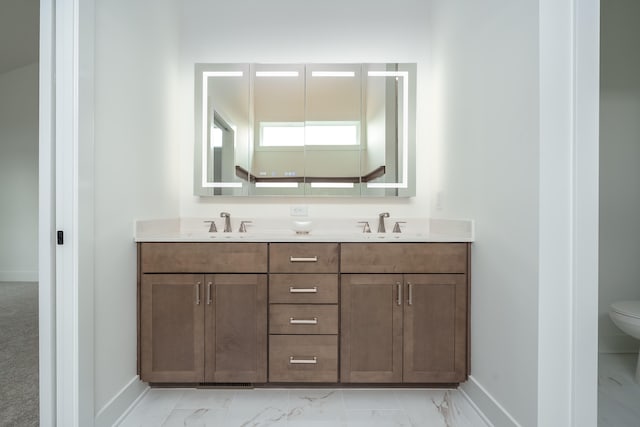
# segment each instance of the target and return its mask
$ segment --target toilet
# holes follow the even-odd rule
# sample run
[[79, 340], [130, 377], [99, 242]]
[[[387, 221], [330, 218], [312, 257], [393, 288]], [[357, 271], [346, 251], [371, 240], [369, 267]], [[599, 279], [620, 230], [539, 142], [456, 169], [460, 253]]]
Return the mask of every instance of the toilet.
[[[619, 327], [625, 333], [635, 338], [640, 340], [640, 300], [633, 300], [631, 301], [621, 301], [613, 303], [610, 307], [609, 315], [615, 325]], [[636, 381], [640, 383], [640, 354], [639, 357], [635, 375]]]

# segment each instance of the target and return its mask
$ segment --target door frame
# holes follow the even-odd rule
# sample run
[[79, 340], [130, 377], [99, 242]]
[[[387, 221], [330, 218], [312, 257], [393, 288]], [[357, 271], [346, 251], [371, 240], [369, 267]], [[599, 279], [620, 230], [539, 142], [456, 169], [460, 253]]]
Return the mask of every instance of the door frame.
[[538, 346], [537, 424], [595, 427], [597, 422], [598, 247], [599, 83], [599, 34], [600, 0], [539, 0], [540, 34], [540, 162]]
[[53, 0], [40, 0], [39, 80], [39, 229], [38, 233], [39, 305], [39, 399], [40, 405], [39, 414], [40, 426], [56, 426], [56, 328], [55, 293], [56, 271], [55, 243], [52, 233], [55, 228], [55, 160], [54, 137], [55, 125], [53, 56], [55, 35], [54, 4]]
[[[40, 426], [90, 426], [94, 425], [93, 282], [93, 91], [94, 0], [40, 0], [39, 201], [39, 310]], [[64, 232], [63, 244], [57, 244], [57, 230]]]

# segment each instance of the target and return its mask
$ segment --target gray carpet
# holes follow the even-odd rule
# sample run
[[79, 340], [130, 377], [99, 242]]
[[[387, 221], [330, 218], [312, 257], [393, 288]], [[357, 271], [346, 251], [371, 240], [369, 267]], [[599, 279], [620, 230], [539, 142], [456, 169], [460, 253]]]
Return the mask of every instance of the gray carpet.
[[29, 282], [0, 282], [0, 426], [38, 426], [39, 417], [38, 358], [38, 289], [37, 283]]

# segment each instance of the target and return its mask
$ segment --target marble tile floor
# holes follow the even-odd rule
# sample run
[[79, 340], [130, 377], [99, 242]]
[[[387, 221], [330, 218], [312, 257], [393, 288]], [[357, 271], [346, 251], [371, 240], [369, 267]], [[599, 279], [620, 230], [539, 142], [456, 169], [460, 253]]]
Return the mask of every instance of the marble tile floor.
[[173, 389], [151, 388], [117, 426], [124, 427], [222, 426], [227, 427], [245, 426], [330, 427], [390, 427], [394, 426], [463, 427], [483, 427], [488, 426], [460, 391], [439, 389]]
[[635, 380], [635, 370], [638, 354], [610, 354], [600, 353], [598, 364], [598, 427], [640, 427], [640, 385]]

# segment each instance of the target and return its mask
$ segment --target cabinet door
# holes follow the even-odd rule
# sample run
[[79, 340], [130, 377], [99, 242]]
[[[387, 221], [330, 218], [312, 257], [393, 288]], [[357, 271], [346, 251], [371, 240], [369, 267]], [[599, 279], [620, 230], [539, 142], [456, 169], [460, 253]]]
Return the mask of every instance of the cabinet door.
[[205, 281], [206, 330], [205, 347], [206, 360], [205, 365], [205, 382], [266, 382], [267, 350], [267, 276], [263, 274], [214, 274], [206, 276]]
[[418, 275], [405, 275], [404, 346], [404, 358], [403, 381], [424, 383], [431, 382], [461, 382], [466, 379], [467, 309], [467, 297], [466, 274], [420, 274]]
[[403, 303], [401, 294], [402, 275], [344, 274], [341, 278], [341, 381], [346, 383], [363, 382], [381, 383], [386, 382], [400, 382], [402, 378], [402, 323]]
[[140, 319], [141, 379], [148, 382], [202, 382], [204, 374], [204, 303], [202, 297], [204, 275], [184, 274], [143, 274], [141, 284], [141, 315]]

